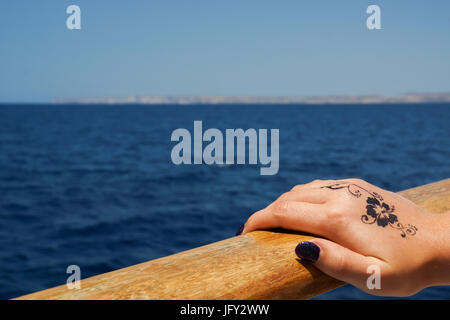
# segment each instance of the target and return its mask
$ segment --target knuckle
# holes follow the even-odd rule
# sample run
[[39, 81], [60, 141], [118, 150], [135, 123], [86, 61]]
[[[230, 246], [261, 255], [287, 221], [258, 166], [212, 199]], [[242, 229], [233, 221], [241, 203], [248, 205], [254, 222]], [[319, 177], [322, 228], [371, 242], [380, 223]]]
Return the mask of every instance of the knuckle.
[[342, 210], [339, 209], [341, 208], [333, 207], [329, 209], [327, 213], [327, 218], [330, 220], [338, 220], [342, 218], [343, 216]]
[[285, 225], [286, 218], [288, 214], [290, 205], [290, 201], [278, 201], [273, 204], [272, 210], [272, 214], [273, 216], [276, 220], [280, 227], [284, 227]]
[[327, 225], [330, 231], [336, 232], [341, 229], [347, 225], [347, 216], [344, 211], [338, 208], [333, 208], [328, 211], [326, 216], [327, 218]]
[[280, 201], [276, 201], [273, 205], [273, 207], [272, 209], [274, 214], [276, 215], [281, 214], [281, 215], [285, 215], [288, 210], [289, 205], [289, 201], [283, 200], [278, 200]]
[[290, 190], [296, 192], [301, 190], [303, 186], [304, 185], [297, 185], [295, 186]]
[[288, 192], [281, 194], [277, 200], [278, 201], [284, 201], [288, 199], [289, 197], [289, 192]]
[[359, 178], [351, 178], [347, 180], [350, 182], [360, 184], [365, 183], [365, 181]]

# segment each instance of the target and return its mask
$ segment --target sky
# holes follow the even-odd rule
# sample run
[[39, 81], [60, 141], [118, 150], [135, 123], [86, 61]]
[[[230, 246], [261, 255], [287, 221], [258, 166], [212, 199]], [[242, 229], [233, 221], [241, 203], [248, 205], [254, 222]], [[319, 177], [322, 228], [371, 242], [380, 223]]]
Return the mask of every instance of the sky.
[[[414, 92], [450, 92], [450, 1], [446, 0], [383, 0], [349, 0], [281, 1], [249, 0], [43, 0], [0, 0], [0, 102], [47, 102], [55, 98], [118, 97], [152, 95], [237, 95], [264, 96], [381, 95], [400, 94]], [[366, 26], [366, 7], [374, 4], [381, 7], [381, 30], [368, 30]], [[81, 30], [69, 30], [66, 26], [66, 7], [74, 4], [81, 8]]]

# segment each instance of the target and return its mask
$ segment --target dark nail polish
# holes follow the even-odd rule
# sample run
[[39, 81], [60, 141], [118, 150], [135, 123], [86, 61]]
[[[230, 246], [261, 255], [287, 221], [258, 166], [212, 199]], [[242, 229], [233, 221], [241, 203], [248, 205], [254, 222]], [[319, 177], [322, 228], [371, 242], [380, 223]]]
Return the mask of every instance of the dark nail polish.
[[312, 262], [316, 262], [318, 260], [320, 253], [320, 247], [315, 244], [311, 242], [306, 241], [302, 241], [304, 242], [299, 243], [295, 249], [295, 252], [298, 257]]
[[237, 236], [241, 235], [244, 229], [245, 225], [244, 223], [238, 230], [236, 233], [236, 237]]

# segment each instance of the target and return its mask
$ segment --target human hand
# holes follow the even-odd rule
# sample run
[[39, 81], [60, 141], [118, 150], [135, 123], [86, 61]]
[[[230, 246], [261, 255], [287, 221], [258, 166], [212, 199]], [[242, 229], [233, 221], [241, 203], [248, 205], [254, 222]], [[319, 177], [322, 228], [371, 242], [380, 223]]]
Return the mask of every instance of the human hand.
[[[336, 180], [316, 180], [308, 184], [295, 186], [292, 190], [282, 195], [274, 202], [264, 209], [253, 214], [244, 225], [243, 234], [258, 229], [281, 228], [312, 233], [328, 239], [317, 238], [307, 242], [300, 243], [295, 250], [299, 257], [312, 262], [325, 273], [333, 277], [351, 284], [366, 292], [377, 295], [402, 296], [411, 295], [428, 286], [450, 284], [450, 223], [449, 214], [433, 214], [424, 210], [397, 194], [384, 190], [359, 179]], [[381, 288], [371, 289], [367, 286], [368, 267], [379, 269], [381, 278]]]

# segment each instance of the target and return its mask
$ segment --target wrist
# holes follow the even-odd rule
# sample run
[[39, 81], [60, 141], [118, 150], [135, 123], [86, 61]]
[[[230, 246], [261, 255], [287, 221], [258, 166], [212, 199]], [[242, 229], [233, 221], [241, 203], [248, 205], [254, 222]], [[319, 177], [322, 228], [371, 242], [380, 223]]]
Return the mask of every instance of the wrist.
[[443, 285], [450, 285], [450, 242], [448, 237], [450, 228], [450, 212], [440, 214], [432, 214], [432, 232], [430, 232], [430, 246], [431, 254], [424, 265], [424, 287]]

